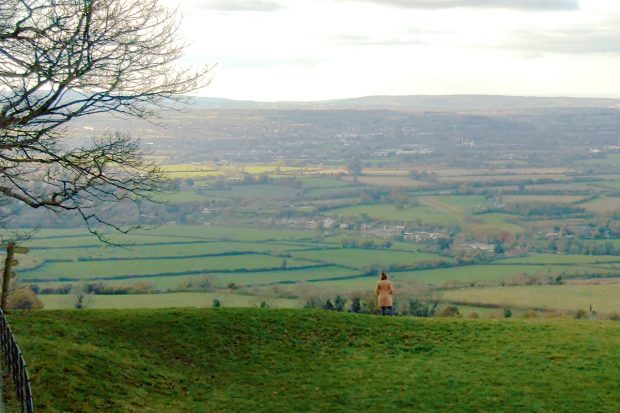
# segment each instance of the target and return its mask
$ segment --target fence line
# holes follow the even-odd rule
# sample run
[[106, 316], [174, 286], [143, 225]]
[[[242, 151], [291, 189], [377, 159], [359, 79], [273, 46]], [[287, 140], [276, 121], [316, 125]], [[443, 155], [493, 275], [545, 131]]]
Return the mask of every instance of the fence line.
[[4, 364], [8, 369], [11, 375], [17, 396], [21, 409], [21, 413], [34, 413], [34, 408], [29, 376], [23, 356], [15, 340], [14, 336], [4, 313], [0, 309], [0, 345], [3, 355]]

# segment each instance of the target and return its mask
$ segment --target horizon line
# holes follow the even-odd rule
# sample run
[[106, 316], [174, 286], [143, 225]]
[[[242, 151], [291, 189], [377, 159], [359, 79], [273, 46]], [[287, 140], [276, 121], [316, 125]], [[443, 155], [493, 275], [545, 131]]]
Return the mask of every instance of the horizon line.
[[266, 100], [247, 98], [235, 98], [219, 96], [201, 95], [190, 95], [189, 98], [200, 98], [217, 99], [233, 101], [243, 101], [257, 103], [266, 103], [270, 104], [285, 103], [315, 103], [339, 101], [381, 97], [391, 98], [408, 97], [494, 97], [517, 98], [542, 99], [565, 99], [588, 100], [620, 100], [620, 95], [608, 96], [588, 96], [554, 95], [525, 95], [470, 93], [455, 93], [453, 94], [387, 94], [365, 95], [349, 97], [328, 98], [318, 99], [288, 99]]

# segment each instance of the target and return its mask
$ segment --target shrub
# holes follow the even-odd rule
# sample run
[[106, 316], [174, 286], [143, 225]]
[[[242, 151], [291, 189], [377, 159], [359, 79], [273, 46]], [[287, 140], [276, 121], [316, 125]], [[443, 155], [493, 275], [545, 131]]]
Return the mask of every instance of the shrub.
[[317, 296], [312, 296], [307, 299], [305, 305], [304, 303], [304, 308], [323, 308], [323, 303], [321, 299]]
[[512, 311], [508, 308], [504, 308], [503, 313], [504, 311], [504, 318], [511, 318], [513, 314], [512, 315]]
[[531, 310], [527, 312], [522, 316], [525, 318], [529, 318], [527, 319], [533, 318], [537, 318], [539, 317], [539, 313], [537, 311]]
[[369, 295], [363, 300], [362, 305], [362, 312], [370, 314], [376, 314], [380, 312], [380, 308], [379, 308], [376, 296], [372, 295]]
[[199, 277], [198, 279], [186, 281], [178, 285], [174, 290], [185, 291], [199, 291], [214, 292], [216, 289], [216, 281], [211, 277]]
[[582, 309], [578, 309], [575, 316], [576, 319], [584, 319], [588, 318], [586, 310]]
[[35, 309], [39, 309], [43, 308], [43, 304], [30, 287], [24, 287], [26, 288], [21, 288], [14, 291], [8, 296], [7, 306], [11, 309], [28, 310]]
[[451, 305], [448, 306], [443, 308], [439, 314], [440, 317], [460, 317], [461, 315], [457, 306]]
[[359, 297], [354, 297], [352, 300], [351, 305], [349, 311], [353, 313], [361, 313], [362, 311], [362, 306], [361, 301]]
[[474, 311], [473, 311], [469, 313], [468, 313], [467, 317], [470, 318], [478, 318], [480, 317], [478, 313]]
[[72, 285], [68, 284], [67, 285], [63, 285], [58, 287], [45, 287], [40, 290], [40, 294], [42, 295], [49, 294], [70, 294], [72, 289]]
[[339, 295], [337, 295], [334, 302], [334, 309], [337, 311], [344, 311], [344, 308], [346, 303], [346, 299], [345, 299]]
[[435, 315], [438, 304], [438, 301], [434, 300], [430, 301], [424, 301], [413, 298], [409, 298], [408, 302], [409, 306], [408, 311], [410, 315], [418, 317], [432, 317]]
[[262, 301], [260, 305], [260, 308], [270, 308], [270, 306], [266, 301]]
[[334, 310], [335, 308], [330, 299], [327, 299], [327, 300], [323, 306], [323, 309], [328, 310]]
[[222, 302], [218, 299], [214, 299], [212, 303], [212, 307], [215, 308], [220, 308], [222, 306]]
[[620, 314], [616, 312], [613, 312], [608, 315], [608, 316], [610, 320], [615, 321], [620, 321]]
[[76, 309], [83, 309], [86, 307], [85, 300], [85, 293], [82, 291], [80, 291], [75, 294], [74, 299], [73, 307]]

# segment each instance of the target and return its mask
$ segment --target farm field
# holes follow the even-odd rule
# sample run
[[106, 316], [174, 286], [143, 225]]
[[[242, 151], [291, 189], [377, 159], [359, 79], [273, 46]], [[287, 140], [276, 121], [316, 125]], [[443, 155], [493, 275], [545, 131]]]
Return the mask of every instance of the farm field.
[[497, 182], [529, 181], [537, 182], [537, 180], [548, 179], [552, 179], [556, 181], [568, 181], [572, 178], [563, 174], [502, 174], [498, 175], [481, 175], [447, 176], [438, 178], [440, 183], [451, 183], [456, 184], [476, 182], [482, 183]]
[[361, 176], [354, 179], [347, 177], [343, 179], [353, 183], [357, 182], [357, 183], [374, 186], [388, 186], [392, 187], [415, 188], [424, 188], [430, 185], [426, 182], [412, 179], [406, 176], [384, 176], [379, 175], [375, 176]]
[[596, 184], [602, 187], [608, 188], [613, 190], [620, 191], [620, 182], [614, 179], [615, 180], [609, 181], [605, 181], [599, 182]]
[[[286, 284], [302, 282], [314, 282], [326, 279], [346, 279], [360, 276], [359, 271], [338, 266], [326, 265], [319, 268], [263, 271], [215, 273], [203, 274], [205, 273], [197, 273], [186, 275], [113, 278], [108, 280], [97, 280], [98, 284], [109, 286], [123, 286], [128, 287], [138, 284], [145, 284], [159, 291], [165, 292], [171, 290], [188, 288], [189, 284], [197, 284], [206, 278], [216, 286], [224, 287], [231, 283], [235, 284], [240, 287], [269, 285], [274, 284]], [[36, 282], [40, 288], [64, 286], [69, 283], [66, 281]], [[80, 286], [80, 282], [73, 282], [72, 285]]]
[[292, 252], [291, 255], [297, 259], [325, 263], [332, 263], [348, 267], [360, 269], [373, 265], [377, 265], [385, 267], [391, 265], [414, 265], [427, 262], [450, 262], [451, 260], [435, 254], [422, 253], [416, 252], [369, 250], [341, 248], [325, 250]]
[[599, 313], [609, 314], [613, 312], [620, 313], [620, 285], [560, 285], [524, 286], [468, 289], [445, 291], [442, 298], [449, 301], [476, 304], [491, 304], [501, 306], [570, 311], [574, 312], [580, 309], [587, 310], [591, 309]]
[[[449, 292], [452, 287], [584, 280], [595, 278], [615, 279], [620, 276], [620, 226], [611, 212], [620, 205], [612, 169], [584, 175], [569, 168], [514, 167], [518, 162], [506, 167], [447, 167], [419, 164], [407, 166], [393, 160], [370, 159], [362, 162], [361, 176], [353, 176], [344, 165], [311, 166], [307, 167], [257, 163], [219, 166], [211, 163], [168, 165], [164, 169], [176, 179], [177, 192], [168, 196], [162, 219], [155, 213], [146, 214], [162, 224], [125, 235], [107, 232], [107, 239], [121, 247], [104, 245], [95, 237], [80, 229], [40, 229], [26, 243], [30, 254], [17, 257], [19, 281], [45, 290], [45, 294], [71, 291], [70, 295], [95, 283], [109, 289], [125, 288], [124, 293], [141, 292], [182, 293], [207, 287], [199, 281], [209, 279], [209, 291], [232, 293], [231, 283], [240, 295], [275, 291], [273, 297], [285, 296], [280, 286], [293, 295], [305, 289], [324, 295], [373, 291], [377, 271], [385, 270], [404, 289], [417, 285]], [[535, 203], [539, 208], [532, 213], [526, 206]], [[169, 295], [170, 304], [183, 304]], [[44, 297], [52, 308], [54, 299]], [[555, 213], [565, 205], [567, 212]]]
[[282, 174], [293, 174], [315, 172], [321, 171], [318, 167], [297, 167], [273, 164], [264, 164], [246, 165], [242, 167], [234, 166], [219, 166], [211, 164], [202, 164], [179, 164], [163, 165], [162, 170], [171, 178], [199, 178], [223, 176], [234, 176], [245, 173], [255, 175], [275, 173]]
[[[316, 293], [336, 294], [367, 293], [373, 291], [376, 280], [374, 275], [364, 276], [367, 270], [402, 266], [440, 265], [449, 267], [407, 271], [387, 271], [398, 287], [407, 289], [409, 285], [425, 285], [440, 288], [470, 284], [512, 282], [530, 277], [564, 278], [617, 277], [620, 273], [620, 257], [613, 255], [530, 254], [519, 258], [499, 259], [480, 265], [457, 265], [453, 258], [426, 252], [422, 244], [396, 241], [388, 249], [342, 248], [341, 243], [351, 234], [344, 234], [317, 240], [313, 231], [268, 229], [245, 227], [214, 226], [198, 227], [169, 225], [146, 231], [140, 231], [124, 237], [117, 235], [115, 239], [124, 241], [124, 247], [102, 245], [95, 237], [73, 230], [41, 230], [30, 242], [31, 252], [20, 258], [18, 269], [21, 283], [33, 283], [40, 288], [53, 289], [71, 285], [76, 292], [87, 282], [95, 282], [110, 288], [140, 286], [156, 292], [177, 292], [159, 300], [155, 294], [136, 296], [97, 296], [89, 297], [90, 305], [96, 308], [102, 307], [202, 305], [207, 307], [212, 301], [211, 296], [187, 299], [184, 295], [206, 278], [217, 290], [211, 294], [234, 294], [226, 286], [232, 283], [241, 288], [289, 286], [295, 294], [306, 282]], [[481, 197], [436, 196], [423, 198], [425, 202], [441, 203], [443, 216], [450, 212], [455, 216], [479, 205]], [[71, 304], [75, 296], [71, 295], [40, 295], [47, 308], [63, 308]], [[228, 303], [244, 306], [257, 303], [254, 291], [246, 291]], [[484, 222], [500, 222], [507, 217], [501, 214], [490, 214]], [[379, 244], [385, 241], [380, 238], [366, 238]], [[295, 306], [304, 305], [297, 300]]]
[[600, 166], [613, 166], [615, 167], [620, 166], [620, 154], [614, 153], [610, 154], [607, 154], [604, 156], [590, 159], [586, 160], [582, 160], [578, 161], [578, 165], [586, 165], [591, 166], [595, 165]]
[[458, 211], [462, 212], [466, 211], [470, 212], [485, 207], [487, 202], [483, 196], [473, 195], [443, 195], [445, 196], [423, 197], [420, 200], [431, 205], [441, 204], [444, 208], [448, 208], [452, 212]]
[[466, 227], [472, 230], [493, 230], [506, 231], [512, 233], [524, 232], [524, 226], [514, 223], [515, 219], [515, 215], [495, 213], [484, 213], [486, 214], [475, 215], [468, 221], [469, 225]]
[[515, 203], [534, 202], [539, 203], [539, 202], [562, 203], [574, 203], [584, 199], [584, 196], [568, 195], [507, 195], [502, 197], [505, 203]]
[[463, 217], [453, 214], [448, 214], [444, 211], [438, 210], [430, 206], [423, 205], [419, 206], [405, 206], [401, 208], [391, 205], [368, 206], [364, 205], [360, 206], [354, 206], [334, 209], [327, 212], [329, 214], [340, 217], [358, 217], [365, 215], [373, 219], [384, 221], [409, 222], [414, 222], [418, 220], [427, 225], [456, 224], [462, 222]]
[[[57, 260], [66, 260], [70, 261], [83, 260], [141, 259], [152, 259], [170, 257], [204, 256], [206, 259], [209, 255], [226, 254], [255, 253], [263, 254], [280, 253], [292, 249], [314, 248], [311, 244], [306, 246], [265, 242], [252, 242], [230, 241], [226, 242], [197, 240], [173, 238], [159, 242], [153, 237], [142, 244], [129, 245], [121, 247], [96, 245], [88, 248], [73, 247], [65, 248], [55, 247], [53, 258]], [[41, 260], [49, 256], [49, 249], [33, 249], [29, 256]]]
[[343, 188], [345, 187], [350, 188], [351, 186], [349, 182], [341, 179], [335, 179], [323, 177], [304, 177], [300, 179], [303, 184], [304, 188], [309, 189], [324, 189]]
[[[35, 269], [21, 273], [24, 280], [32, 279], [47, 280], [55, 278], [61, 280], [65, 279], [70, 280], [108, 279], [122, 277], [176, 274], [180, 275], [201, 272], [205, 273], [229, 270], [279, 269], [283, 268], [283, 258], [254, 254], [237, 255], [231, 260], [231, 256], [196, 258], [177, 257], [177, 258], [150, 259], [94, 261], [47, 263]], [[313, 264], [308, 261], [304, 261], [300, 260], [287, 260], [286, 267], [291, 268], [308, 266]]]
[[524, 185], [524, 190], [534, 193], [547, 193], [551, 192], [568, 194], [574, 192], [589, 192], [594, 188], [599, 189], [594, 184], [574, 182], [570, 182], [566, 183], [541, 183]]
[[[484, 282], [488, 281], [495, 282], [507, 282], [522, 276], [528, 277], [541, 276], [555, 277], [561, 275], [566, 277], [573, 276], [581, 276], [591, 274], [618, 274], [620, 269], [605, 267], [598, 267], [594, 269], [588, 265], [578, 266], [526, 265], [509, 265], [495, 264], [493, 265], [473, 265], [412, 271], [394, 272], [390, 273], [391, 278], [397, 282], [402, 282], [406, 284], [425, 284], [438, 287], [450, 286], [451, 284]], [[334, 291], [347, 291], [347, 292], [372, 289], [376, 283], [376, 277], [366, 278], [318, 281], [314, 285]]]
[[[614, 412], [619, 410], [617, 374], [620, 370], [619, 323], [609, 322], [565, 320], [499, 320], [391, 318], [321, 311], [209, 308], [205, 309], [47, 311], [17, 313], [11, 317], [12, 326], [29, 367], [37, 410], [49, 413], [73, 411], [88, 413], [107, 411], [175, 412], [218, 411], [224, 412], [325, 411], [453, 411], [456, 405], [460, 412], [503, 411]], [[391, 397], [377, 397], [377, 385]]]
[[531, 254], [527, 256], [515, 258], [507, 258], [496, 261], [497, 263], [508, 264], [524, 264], [528, 265], [533, 264], [564, 264], [568, 265], [581, 264], [592, 264], [615, 263], [620, 262], [620, 256], [607, 256], [603, 255], [599, 256], [577, 255], [544, 254]]
[[212, 198], [230, 198], [234, 197], [238, 198], [243, 202], [257, 202], [264, 205], [270, 201], [292, 198], [300, 189], [283, 186], [262, 184], [264, 185], [238, 185], [229, 189], [221, 190], [216, 189], [205, 191], [204, 196], [205, 199]]
[[604, 197], [582, 204], [583, 207], [591, 211], [598, 213], [606, 213], [615, 211], [620, 209], [620, 197]]
[[[292, 299], [277, 299], [266, 297], [238, 294], [225, 291], [220, 291], [216, 293], [190, 292], [151, 294], [105, 295], [90, 295], [85, 298], [85, 306], [90, 309], [126, 309], [149, 308], [196, 307], [213, 307], [213, 301], [217, 299], [221, 302], [222, 307], [258, 307], [263, 301], [273, 308], [300, 308], [303, 304], [300, 300]], [[73, 309], [75, 298], [71, 295], [42, 295], [41, 299], [44, 304], [44, 308], [48, 310], [65, 309]]]

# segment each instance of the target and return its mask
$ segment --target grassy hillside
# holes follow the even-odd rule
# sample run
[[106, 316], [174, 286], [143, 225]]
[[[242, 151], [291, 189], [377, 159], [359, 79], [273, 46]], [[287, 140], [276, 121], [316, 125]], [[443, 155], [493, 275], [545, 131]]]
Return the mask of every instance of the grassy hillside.
[[30, 368], [38, 412], [283, 412], [287, 411], [340, 412], [363, 411], [386, 412], [406, 411], [607, 412], [620, 411], [618, 375], [620, 371], [620, 323], [535, 320], [474, 320], [387, 318], [316, 311], [237, 309], [172, 309], [121, 311], [47, 311], [11, 315], [11, 321]]

